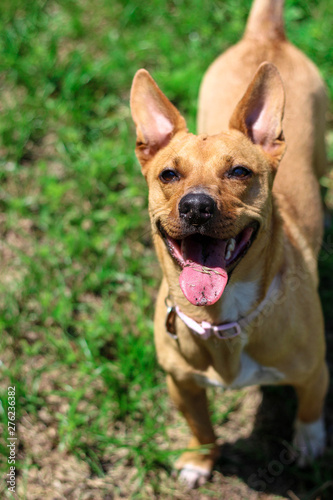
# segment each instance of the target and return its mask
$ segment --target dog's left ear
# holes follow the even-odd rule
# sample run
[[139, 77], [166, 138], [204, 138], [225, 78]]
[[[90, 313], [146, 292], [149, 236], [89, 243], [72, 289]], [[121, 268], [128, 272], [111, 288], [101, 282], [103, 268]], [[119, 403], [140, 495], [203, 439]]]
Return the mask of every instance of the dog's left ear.
[[184, 119], [178, 111], [162, 92], [148, 72], [142, 68], [136, 74], [133, 81], [130, 101], [132, 116], [136, 126], [137, 137], [136, 148], [136, 153], [142, 167], [162, 148], [166, 146], [174, 135], [181, 130], [186, 131], [186, 123]]
[[284, 112], [285, 98], [284, 87], [279, 73], [276, 67], [270, 63], [264, 62], [259, 67], [245, 94], [238, 104], [230, 120], [229, 124], [230, 128], [238, 130], [245, 134], [255, 144], [259, 144], [269, 156], [274, 167], [277, 167], [285, 151], [285, 142], [282, 129], [282, 121]]

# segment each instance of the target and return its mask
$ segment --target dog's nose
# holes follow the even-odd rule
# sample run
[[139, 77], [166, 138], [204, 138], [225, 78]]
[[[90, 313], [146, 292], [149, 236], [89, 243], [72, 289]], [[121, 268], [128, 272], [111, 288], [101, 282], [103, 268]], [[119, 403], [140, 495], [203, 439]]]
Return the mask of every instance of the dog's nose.
[[216, 208], [216, 204], [213, 198], [205, 194], [201, 193], [189, 193], [182, 198], [179, 203], [179, 213], [181, 218], [182, 218], [192, 225], [199, 226], [205, 224], [214, 214]]

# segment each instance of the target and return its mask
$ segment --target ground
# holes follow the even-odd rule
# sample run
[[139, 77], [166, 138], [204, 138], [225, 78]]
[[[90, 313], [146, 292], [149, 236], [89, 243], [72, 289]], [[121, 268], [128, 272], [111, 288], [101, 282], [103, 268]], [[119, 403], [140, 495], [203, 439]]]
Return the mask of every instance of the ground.
[[[134, 153], [135, 138], [128, 103], [131, 80], [138, 67], [146, 67], [188, 120], [190, 130], [194, 132], [198, 90], [203, 73], [216, 56], [240, 38], [251, 0], [231, 0], [210, 2], [181, 0], [166, 2], [156, 0], [147, 7], [137, 0], [90, 3], [86, 0], [13, 1], [0, 4], [0, 390], [0, 444], [0, 498], [14, 498], [6, 487], [9, 470], [8, 432], [15, 426], [16, 499], [116, 499], [120, 498], [227, 499], [331, 499], [333, 492], [333, 388], [327, 400], [326, 417], [329, 439], [327, 453], [310, 468], [301, 472], [285, 458], [291, 438], [295, 401], [291, 388], [254, 388], [230, 392], [209, 391], [209, 396], [222, 454], [209, 483], [190, 493], [175, 479], [171, 466], [187, 443], [188, 429], [167, 398], [164, 374], [157, 365], [153, 342], [152, 319], [160, 272], [152, 247], [147, 210], [147, 190]], [[289, 37], [317, 63], [333, 97], [333, 51], [330, 37], [333, 6], [323, 2], [292, 0], [286, 2], [286, 26]], [[321, 280], [320, 290], [325, 314], [329, 364], [333, 374], [333, 227], [330, 214], [333, 208], [333, 173], [321, 179], [326, 210], [326, 231], [319, 263]], [[332, 112], [328, 112], [328, 144], [331, 171], [333, 157]], [[15, 387], [15, 418], [8, 408], [8, 387]]]

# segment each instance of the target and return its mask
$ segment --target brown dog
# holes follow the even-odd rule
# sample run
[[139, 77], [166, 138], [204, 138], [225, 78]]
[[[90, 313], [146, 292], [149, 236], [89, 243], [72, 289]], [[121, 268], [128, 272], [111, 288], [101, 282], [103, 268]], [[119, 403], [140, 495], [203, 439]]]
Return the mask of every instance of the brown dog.
[[[219, 451], [208, 412], [205, 386], [210, 384], [226, 388], [237, 388], [255, 384], [290, 384], [295, 387], [299, 402], [294, 441], [301, 466], [322, 453], [325, 446], [325, 433], [322, 412], [328, 384], [328, 371], [324, 360], [325, 352], [323, 316], [317, 291], [318, 281], [316, 261], [322, 238], [322, 212], [317, 178], [325, 169], [324, 118], [326, 102], [324, 85], [314, 65], [285, 39], [282, 17], [282, 0], [255, 0], [243, 39], [214, 62], [206, 74], [200, 91], [199, 136], [188, 134], [184, 119], [145, 70], [139, 70], [134, 79], [131, 96], [132, 115], [137, 128], [137, 155], [149, 187], [149, 208], [156, 250], [164, 275], [158, 298], [155, 319], [155, 340], [159, 362], [166, 371], [170, 396], [185, 417], [193, 434], [188, 446], [194, 450], [183, 454], [176, 465], [181, 471], [181, 477], [191, 486], [203, 482], [210, 474]], [[206, 444], [204, 451], [197, 448]]]

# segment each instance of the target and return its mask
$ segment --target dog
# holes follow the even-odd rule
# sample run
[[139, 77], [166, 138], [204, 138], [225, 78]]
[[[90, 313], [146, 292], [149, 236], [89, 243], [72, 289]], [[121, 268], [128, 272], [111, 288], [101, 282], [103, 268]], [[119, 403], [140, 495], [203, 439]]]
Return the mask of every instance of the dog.
[[147, 71], [140, 69], [135, 76], [131, 91], [131, 110], [137, 133], [136, 154], [149, 187], [149, 209], [154, 243], [163, 274], [155, 315], [155, 343], [159, 362], [166, 372], [169, 395], [185, 418], [192, 433], [188, 448], [176, 463], [181, 479], [191, 487], [202, 484], [208, 479], [220, 453], [209, 415], [205, 388], [210, 385], [230, 389], [259, 384], [288, 384], [295, 388], [298, 400], [294, 442], [300, 466], [304, 466], [323, 453], [325, 446], [323, 407], [329, 379], [325, 356], [324, 323], [318, 291], [317, 257], [321, 245], [323, 218], [318, 179], [326, 170], [325, 121], [326, 99], [325, 87], [314, 64], [287, 40], [283, 30], [283, 0], [254, 0], [243, 38], [214, 62], [205, 75], [200, 89], [198, 123], [199, 136], [188, 133], [185, 120], [162, 92]]

